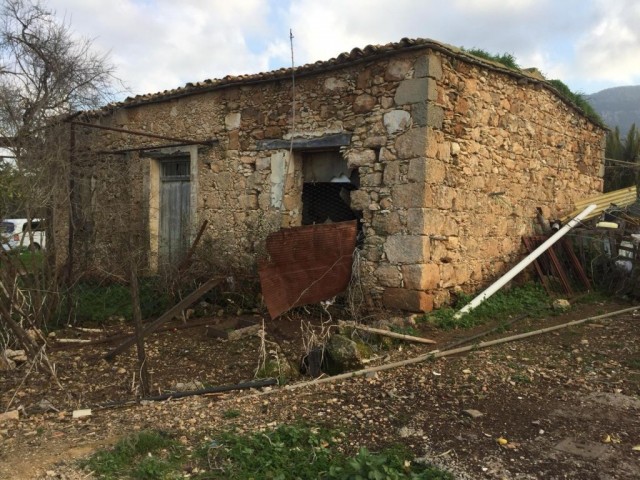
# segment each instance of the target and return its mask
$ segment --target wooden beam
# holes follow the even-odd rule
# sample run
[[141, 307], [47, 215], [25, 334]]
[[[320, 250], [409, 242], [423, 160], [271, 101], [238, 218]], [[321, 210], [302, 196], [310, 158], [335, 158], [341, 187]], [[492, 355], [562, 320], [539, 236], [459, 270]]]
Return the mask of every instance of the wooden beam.
[[380, 329], [366, 326], [353, 322], [339, 321], [339, 325], [349, 327], [376, 334], [393, 338], [395, 338], [411, 342], [427, 344], [435, 344], [436, 341], [422, 337], [418, 337], [394, 332], [387, 330]]
[[[162, 324], [170, 320], [197, 301], [202, 296], [214, 287], [221, 283], [222, 279], [218, 278], [213, 278], [206, 282], [155, 320], [144, 327], [141, 333], [141, 337], [145, 337], [157, 330]], [[111, 360], [116, 356], [129, 348], [136, 343], [136, 335], [132, 335], [118, 346], [103, 356], [104, 359]]]
[[341, 133], [339, 134], [332, 134], [314, 138], [293, 138], [293, 147], [291, 140], [281, 139], [273, 139], [259, 140], [257, 143], [257, 150], [289, 149], [292, 146], [294, 150], [309, 150], [327, 148], [332, 148], [349, 145], [351, 141], [351, 133]]

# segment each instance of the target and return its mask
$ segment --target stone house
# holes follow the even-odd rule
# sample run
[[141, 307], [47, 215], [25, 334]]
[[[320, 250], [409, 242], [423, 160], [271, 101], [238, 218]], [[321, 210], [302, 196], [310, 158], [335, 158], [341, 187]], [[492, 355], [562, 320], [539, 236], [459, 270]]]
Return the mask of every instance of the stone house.
[[301, 224], [358, 218], [363, 238], [359, 255], [361, 276], [374, 304], [414, 311], [427, 311], [448, 302], [456, 290], [472, 291], [488, 283], [517, 260], [521, 252], [521, 236], [532, 232], [538, 206], [549, 219], [571, 210], [575, 201], [602, 191], [605, 129], [565, 98], [535, 70], [516, 71], [429, 39], [403, 40], [397, 43], [356, 49], [332, 59], [291, 69], [205, 81], [154, 94], [138, 96], [74, 117], [74, 152], [71, 169], [75, 178], [75, 257], [97, 263], [117, 230], [114, 226], [125, 212], [129, 223], [141, 226], [134, 236], [145, 251], [150, 269], [189, 243], [204, 220], [208, 220], [207, 234], [249, 260], [268, 231]]

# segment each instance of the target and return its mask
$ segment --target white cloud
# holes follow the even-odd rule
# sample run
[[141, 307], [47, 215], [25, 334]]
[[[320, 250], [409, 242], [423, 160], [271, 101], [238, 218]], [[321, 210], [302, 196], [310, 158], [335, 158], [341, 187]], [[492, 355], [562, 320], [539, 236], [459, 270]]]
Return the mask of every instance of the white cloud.
[[618, 84], [640, 83], [640, 3], [633, 0], [626, 0], [615, 2], [598, 1], [597, 6], [600, 14], [598, 21], [594, 23], [578, 41], [574, 69], [578, 73], [588, 78], [592, 81], [606, 81]]
[[49, 0], [50, 5], [62, 14], [66, 11], [76, 31], [95, 40], [97, 47], [110, 52], [119, 69], [119, 76], [130, 85], [133, 93], [146, 93], [180, 86], [186, 83], [233, 74], [258, 72], [290, 65], [289, 28], [293, 29], [296, 64], [326, 60], [352, 48], [398, 41], [404, 37], [426, 37], [459, 46], [481, 48], [493, 53], [513, 53], [523, 67], [535, 66], [552, 78], [561, 78], [573, 88], [586, 91], [622, 83], [640, 83], [638, 26], [640, 22], [640, 3], [633, 0], [489, 0], [451, 0], [447, 3], [437, 0], [236, 0], [110, 0]]
[[70, 12], [74, 30], [83, 35], [95, 38], [95, 45], [104, 50], [110, 50], [114, 61], [119, 68], [118, 74], [131, 88], [133, 93], [145, 93], [178, 87], [187, 82], [219, 77], [229, 74], [248, 73], [268, 68], [268, 59], [259, 52], [253, 52], [247, 38], [266, 34], [270, 28], [265, 21], [268, 15], [269, 6], [265, 1], [251, 0], [236, 3], [223, 0], [185, 0], [178, 2], [163, 0], [144, 2], [135, 2], [131, 0], [119, 0], [109, 3], [106, 9], [103, 1], [51, 0], [51, 4], [59, 13]]

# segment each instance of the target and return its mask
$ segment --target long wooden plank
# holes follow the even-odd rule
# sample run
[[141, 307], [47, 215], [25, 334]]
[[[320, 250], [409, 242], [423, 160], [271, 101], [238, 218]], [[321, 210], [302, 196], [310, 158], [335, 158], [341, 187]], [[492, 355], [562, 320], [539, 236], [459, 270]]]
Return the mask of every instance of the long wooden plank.
[[402, 334], [395, 332], [371, 327], [359, 324], [355, 322], [339, 321], [339, 324], [348, 327], [350, 327], [364, 331], [394, 338], [401, 339], [406, 341], [420, 343], [429, 344], [433, 344], [437, 343], [436, 341], [422, 337], [418, 337], [410, 335]]
[[[167, 311], [157, 319], [144, 327], [141, 333], [141, 337], [145, 337], [156, 330], [164, 323], [170, 320], [190, 306], [207, 292], [220, 283], [223, 280], [219, 278], [213, 278], [206, 282], [190, 294]], [[129, 348], [136, 343], [136, 337], [134, 334], [118, 346], [103, 356], [104, 359], [111, 360], [116, 356]]]

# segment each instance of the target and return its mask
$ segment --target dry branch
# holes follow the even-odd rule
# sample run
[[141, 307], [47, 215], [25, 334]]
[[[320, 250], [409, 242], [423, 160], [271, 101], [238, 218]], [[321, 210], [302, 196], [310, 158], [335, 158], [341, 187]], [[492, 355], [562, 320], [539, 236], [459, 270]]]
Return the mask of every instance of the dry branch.
[[381, 329], [365, 326], [355, 322], [343, 321], [339, 321], [339, 325], [349, 327], [368, 332], [373, 333], [380, 335], [412, 342], [427, 344], [434, 344], [438, 342], [430, 339], [408, 335]]
[[633, 307], [619, 310], [605, 314], [574, 321], [533, 331], [467, 346], [444, 351], [435, 350], [422, 355], [405, 360], [386, 364], [378, 366], [338, 375], [285, 386], [286, 391], [345, 379], [355, 377], [364, 376], [369, 373], [388, 370], [408, 365], [420, 363], [425, 361], [466, 352], [471, 350], [485, 348], [491, 346], [518, 340], [589, 322], [603, 319], [639, 310], [640, 305]]
[[[216, 286], [223, 280], [219, 278], [213, 278], [206, 282], [190, 294], [167, 311], [157, 319], [145, 326], [141, 333], [141, 337], [145, 337], [157, 330], [160, 326], [173, 318], [196, 301], [203, 295]], [[136, 336], [134, 335], [115, 348], [103, 356], [104, 359], [111, 360], [117, 355], [123, 352], [136, 343]]]

